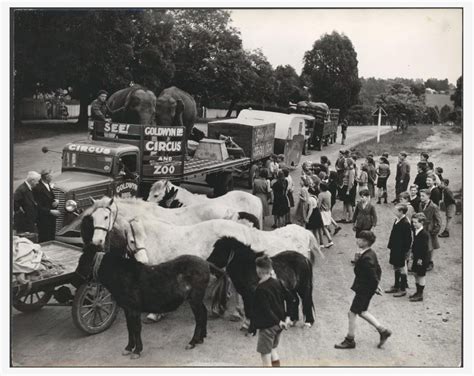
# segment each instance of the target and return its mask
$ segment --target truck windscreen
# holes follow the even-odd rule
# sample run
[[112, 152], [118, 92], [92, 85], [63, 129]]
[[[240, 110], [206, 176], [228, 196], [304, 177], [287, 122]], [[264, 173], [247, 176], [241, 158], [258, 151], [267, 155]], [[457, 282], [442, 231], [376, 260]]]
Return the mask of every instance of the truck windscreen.
[[92, 154], [68, 151], [64, 153], [63, 164], [63, 168], [75, 168], [79, 169], [96, 171], [97, 172], [109, 174], [112, 169], [113, 157], [97, 154]]

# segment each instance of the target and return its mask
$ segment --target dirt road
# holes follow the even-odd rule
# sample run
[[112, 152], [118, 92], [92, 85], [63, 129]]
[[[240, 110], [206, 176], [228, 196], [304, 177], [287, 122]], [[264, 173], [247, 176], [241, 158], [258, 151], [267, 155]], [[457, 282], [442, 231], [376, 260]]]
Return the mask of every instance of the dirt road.
[[[347, 329], [347, 311], [353, 296], [349, 288], [354, 277], [350, 261], [355, 249], [354, 235], [349, 224], [334, 238], [335, 246], [324, 251], [326, 258], [317, 260], [314, 270], [314, 294], [317, 323], [309, 330], [299, 326], [283, 333], [279, 350], [283, 365], [330, 366], [411, 366], [456, 367], [461, 363], [462, 303], [462, 277], [461, 216], [456, 216], [450, 238], [441, 239], [441, 249], [434, 252], [435, 270], [428, 274], [425, 301], [421, 303], [410, 303], [407, 298], [396, 299], [389, 295], [373, 298], [371, 305], [371, 312], [393, 331], [393, 335], [382, 350], [377, 349], [378, 335], [367, 323], [359, 321], [356, 350], [343, 351], [334, 349], [334, 343], [342, 341]], [[46, 307], [34, 314], [22, 314], [13, 310], [12, 323], [12, 356], [14, 366], [189, 366], [195, 365], [212, 366], [236, 365], [241, 366], [259, 366], [261, 361], [256, 351], [256, 337], [245, 337], [239, 330], [239, 324], [224, 319], [210, 320], [208, 324], [208, 337], [204, 344], [191, 351], [183, 350], [192, 333], [194, 326], [191, 310], [186, 305], [160, 323], [143, 328], [144, 351], [140, 360], [134, 361], [120, 355], [127, 342], [126, 324], [122, 312], [112, 327], [105, 332], [94, 336], [85, 336], [73, 326], [70, 309], [61, 307]], [[435, 150], [432, 154], [433, 162], [445, 168], [445, 174], [455, 185], [461, 182], [460, 155], [451, 151], [461, 146], [461, 136], [450, 132], [427, 140], [423, 146]], [[58, 172], [60, 163], [59, 155], [47, 155], [47, 161], [37, 152], [46, 140], [38, 140], [14, 146], [14, 174], [16, 181], [21, 181], [26, 170], [41, 168], [44, 164], [51, 165]], [[393, 222], [392, 205], [378, 205], [379, 225], [374, 229], [378, 238], [374, 248], [378, 254], [383, 271], [382, 288], [388, 288], [393, 282], [393, 273], [388, 262], [387, 244], [389, 232]], [[348, 147], [375, 135], [376, 127], [349, 128]], [[49, 147], [59, 149], [68, 140], [59, 135], [46, 141]], [[331, 145], [322, 151], [334, 162], [340, 145]], [[341, 218], [341, 203], [337, 202], [333, 217]], [[303, 159], [318, 160], [322, 152], [314, 152]], [[389, 184], [389, 195], [393, 198], [394, 182], [392, 178]], [[414, 289], [414, 277], [409, 276], [410, 294]], [[300, 168], [291, 173], [297, 183]], [[409, 161], [414, 167], [418, 156], [412, 156]], [[396, 156], [390, 158], [391, 166], [395, 166]], [[266, 228], [272, 223], [268, 219]]]

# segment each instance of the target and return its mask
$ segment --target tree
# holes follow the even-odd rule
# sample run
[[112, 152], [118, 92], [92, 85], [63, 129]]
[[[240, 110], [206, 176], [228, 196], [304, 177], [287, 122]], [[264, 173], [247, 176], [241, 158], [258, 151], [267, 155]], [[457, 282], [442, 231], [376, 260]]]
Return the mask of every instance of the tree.
[[276, 95], [275, 101], [277, 105], [283, 108], [288, 107], [290, 101], [291, 102], [295, 103], [306, 98], [306, 94], [303, 88], [300, 78], [293, 67], [289, 65], [283, 66], [277, 66], [275, 70], [274, 74], [276, 85], [275, 91]]
[[425, 105], [422, 98], [418, 97], [412, 92], [411, 88], [401, 83], [396, 83], [391, 86], [387, 92], [379, 96], [377, 100], [377, 104], [382, 106], [386, 111], [391, 122], [398, 124], [402, 120], [406, 120], [410, 123], [415, 123], [421, 120], [425, 111]]
[[427, 124], [435, 123], [439, 123], [440, 121], [440, 115], [437, 107], [427, 107], [423, 116], [423, 122]]
[[[168, 48], [172, 20], [161, 10], [68, 10], [17, 10], [14, 14], [14, 53], [15, 101], [18, 106], [20, 98], [33, 92], [37, 83], [48, 89], [69, 86], [73, 87], [73, 95], [80, 100], [80, 123], [87, 124], [87, 107], [99, 89], [105, 88], [112, 92], [126, 86], [132, 81], [139, 82], [147, 77], [152, 77], [149, 83], [159, 82], [158, 77], [166, 77], [172, 70]], [[164, 40], [163, 49], [155, 42]], [[159, 71], [165, 66], [164, 72]], [[151, 67], [156, 68], [151, 72]]]
[[358, 96], [361, 86], [358, 76], [358, 65], [357, 54], [349, 38], [343, 34], [340, 34], [334, 31], [332, 34], [326, 34], [318, 40], [314, 42], [312, 49], [305, 52], [304, 59], [304, 65], [302, 73], [314, 101], [319, 101], [327, 103], [331, 107], [335, 107], [340, 109], [343, 118], [350, 106], [358, 103]]
[[430, 78], [425, 82], [425, 86], [426, 88], [430, 88], [437, 91], [449, 91], [449, 83], [447, 78], [443, 80], [441, 80], [434, 78]]
[[226, 88], [214, 81], [228, 74], [235, 77], [229, 69], [230, 62], [241, 63], [243, 55], [242, 44], [239, 32], [229, 24], [231, 20], [229, 11], [218, 9], [178, 9], [170, 11], [175, 21], [173, 36], [176, 46], [173, 59], [176, 67], [176, 71], [173, 84], [201, 99], [201, 105], [206, 105], [213, 97], [218, 96], [228, 97], [228, 90], [232, 90], [231, 86]]
[[372, 108], [368, 106], [359, 104], [350, 107], [347, 114], [347, 119], [350, 124], [365, 125], [372, 123]]
[[440, 118], [441, 122], [445, 122], [449, 120], [450, 120], [450, 116], [452, 112], [451, 106], [445, 105], [441, 108], [440, 113]]
[[455, 108], [458, 107], [463, 108], [463, 76], [460, 76], [457, 81], [457, 83], [456, 88], [454, 93], [451, 97], [451, 101], [453, 99]]

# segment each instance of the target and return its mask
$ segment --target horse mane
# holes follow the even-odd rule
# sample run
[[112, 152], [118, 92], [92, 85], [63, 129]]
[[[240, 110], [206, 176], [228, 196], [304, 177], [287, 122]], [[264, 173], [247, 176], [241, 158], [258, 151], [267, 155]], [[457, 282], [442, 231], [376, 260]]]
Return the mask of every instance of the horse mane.
[[252, 214], [247, 212], [239, 211], [238, 213], [239, 219], [247, 220], [248, 221], [252, 224], [254, 228], [259, 229], [260, 229], [259, 220], [256, 216]]
[[254, 261], [256, 257], [263, 255], [263, 252], [257, 252], [253, 250], [250, 246], [240, 241], [233, 237], [228, 236], [224, 236], [217, 240], [214, 245], [214, 249], [218, 248], [219, 249], [227, 249], [235, 252], [235, 255], [238, 255], [239, 259], [247, 261]]

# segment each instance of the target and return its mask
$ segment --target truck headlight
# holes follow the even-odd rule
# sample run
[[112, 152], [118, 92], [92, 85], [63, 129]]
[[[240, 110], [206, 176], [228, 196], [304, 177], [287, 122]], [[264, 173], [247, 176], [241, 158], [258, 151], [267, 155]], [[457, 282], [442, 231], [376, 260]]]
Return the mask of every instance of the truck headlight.
[[68, 212], [74, 212], [77, 208], [77, 202], [73, 200], [67, 200], [65, 204], [65, 210]]

